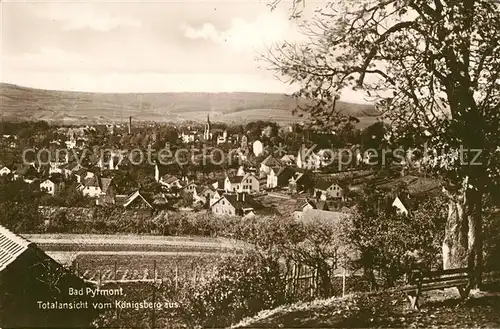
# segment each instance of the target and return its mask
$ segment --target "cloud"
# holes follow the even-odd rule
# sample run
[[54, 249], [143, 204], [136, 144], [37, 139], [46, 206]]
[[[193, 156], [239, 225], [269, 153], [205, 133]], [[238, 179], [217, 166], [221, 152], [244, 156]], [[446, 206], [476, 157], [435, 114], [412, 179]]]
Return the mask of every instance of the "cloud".
[[259, 49], [265, 46], [269, 46], [274, 43], [286, 40], [299, 40], [301, 36], [294, 21], [288, 19], [286, 13], [274, 11], [276, 12], [266, 12], [262, 13], [254, 20], [250, 21], [237, 17], [233, 18], [229, 28], [225, 30], [217, 29], [212, 23], [206, 23], [198, 27], [183, 25], [181, 28], [186, 38], [193, 39], [202, 39], [209, 40], [217, 44], [224, 44], [228, 45], [235, 50], [246, 50], [250, 48]]

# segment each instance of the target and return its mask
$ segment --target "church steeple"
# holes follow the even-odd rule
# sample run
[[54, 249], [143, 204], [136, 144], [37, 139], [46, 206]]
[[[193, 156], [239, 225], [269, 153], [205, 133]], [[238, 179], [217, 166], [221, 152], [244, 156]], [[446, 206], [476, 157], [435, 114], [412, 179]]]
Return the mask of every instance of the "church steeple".
[[204, 139], [208, 141], [209, 140], [211, 140], [210, 123], [209, 113], [208, 115], [207, 113], [207, 122], [205, 123], [204, 134]]

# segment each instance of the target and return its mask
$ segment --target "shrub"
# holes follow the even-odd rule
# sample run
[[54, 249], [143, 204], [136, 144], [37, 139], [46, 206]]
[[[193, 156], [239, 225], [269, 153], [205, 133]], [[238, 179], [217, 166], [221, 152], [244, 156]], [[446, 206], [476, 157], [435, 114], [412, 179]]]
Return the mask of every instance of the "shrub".
[[211, 275], [202, 282], [189, 288], [183, 300], [180, 302], [182, 317], [193, 326], [198, 325], [212, 327], [227, 326], [245, 317], [253, 315], [264, 309], [276, 307], [285, 303], [285, 281], [280, 274], [280, 270], [278, 260], [255, 253], [249, 253], [242, 255], [228, 258], [224, 260], [216, 267]]

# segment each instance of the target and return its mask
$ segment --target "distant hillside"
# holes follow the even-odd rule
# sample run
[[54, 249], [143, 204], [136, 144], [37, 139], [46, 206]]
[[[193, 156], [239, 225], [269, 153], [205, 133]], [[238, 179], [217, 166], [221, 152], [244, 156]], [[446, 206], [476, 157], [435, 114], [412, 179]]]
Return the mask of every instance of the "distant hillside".
[[[126, 121], [129, 116], [142, 121], [181, 121], [185, 120], [204, 121], [208, 113], [212, 121], [231, 122], [241, 122], [259, 120], [271, 120], [279, 122], [298, 122], [304, 119], [292, 115], [292, 111], [297, 105], [297, 101], [293, 98], [282, 94], [237, 92], [233, 93], [96, 93], [42, 90], [1, 83], [0, 88], [0, 110], [4, 119], [27, 120], [41, 120], [62, 122], [68, 124], [76, 123]], [[340, 103], [339, 107], [344, 113], [359, 117], [376, 114], [373, 106], [347, 103]], [[366, 118], [370, 123], [374, 118]]]

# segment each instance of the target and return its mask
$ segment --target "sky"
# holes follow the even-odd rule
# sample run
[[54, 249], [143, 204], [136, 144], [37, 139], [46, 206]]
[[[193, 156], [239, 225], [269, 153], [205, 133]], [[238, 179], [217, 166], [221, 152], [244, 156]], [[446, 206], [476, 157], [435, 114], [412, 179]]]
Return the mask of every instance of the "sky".
[[[265, 0], [239, 0], [211, 2], [202, 0], [168, 1], [63, 1], [23, 1], [12, 0], [0, 2], [1, 18], [1, 40], [0, 44], [1, 64], [0, 77], [3, 82], [44, 89], [102, 92], [225, 92], [238, 91], [291, 93], [297, 88], [277, 79], [265, 67], [266, 63], [256, 60], [260, 53], [266, 53], [266, 47], [282, 40], [302, 40], [295, 21], [289, 19], [291, 4], [285, 1], [272, 12]], [[359, 94], [345, 90], [342, 98], [347, 101], [364, 102]], [[306, 19], [322, 2], [308, 2], [305, 13]]]

